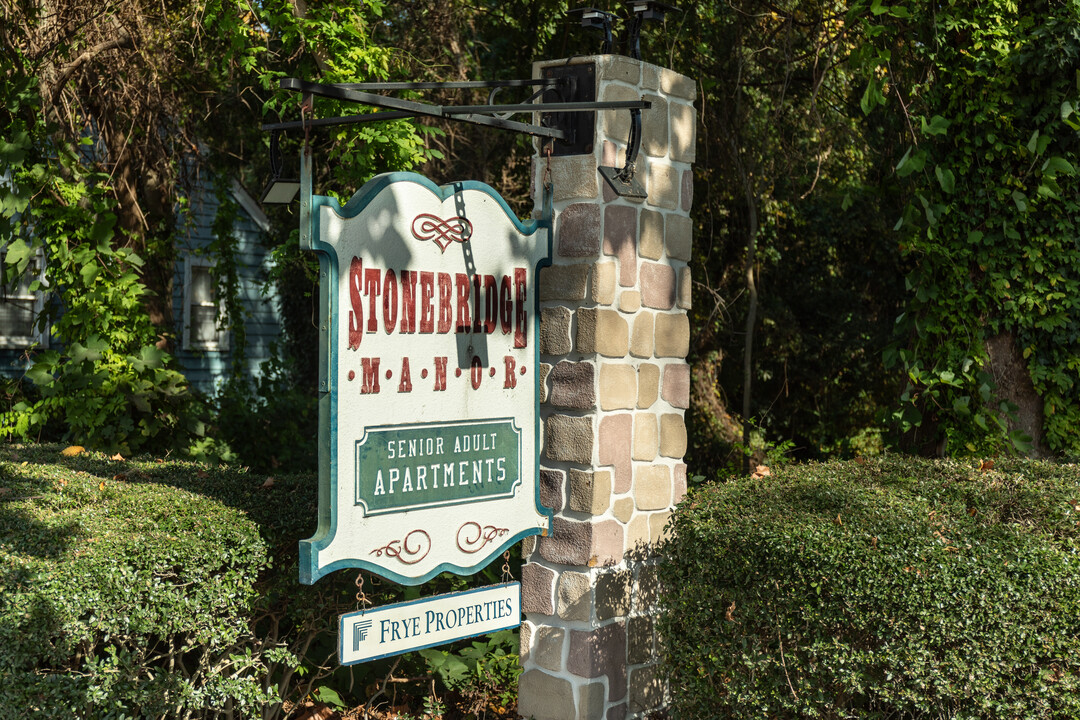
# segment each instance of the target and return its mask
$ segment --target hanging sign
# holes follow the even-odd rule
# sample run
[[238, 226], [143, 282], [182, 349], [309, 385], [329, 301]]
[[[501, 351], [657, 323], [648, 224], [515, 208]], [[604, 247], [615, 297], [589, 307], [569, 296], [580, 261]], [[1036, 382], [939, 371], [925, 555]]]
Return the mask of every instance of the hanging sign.
[[339, 621], [339, 657], [342, 665], [349, 665], [443, 644], [470, 637], [516, 627], [520, 624], [520, 583], [513, 582], [415, 600], [342, 615]]
[[443, 570], [470, 575], [524, 536], [539, 534], [550, 528], [551, 511], [540, 505], [537, 479], [539, 350], [536, 276], [540, 265], [550, 263], [550, 217], [523, 225], [494, 190], [483, 183], [467, 182], [439, 187], [417, 174], [393, 173], [370, 180], [343, 208], [333, 198], [305, 194], [301, 208], [302, 246], [317, 252], [320, 263], [320, 522], [315, 536], [301, 543], [300, 581], [309, 584], [337, 568], [363, 568], [405, 585], [421, 584]]

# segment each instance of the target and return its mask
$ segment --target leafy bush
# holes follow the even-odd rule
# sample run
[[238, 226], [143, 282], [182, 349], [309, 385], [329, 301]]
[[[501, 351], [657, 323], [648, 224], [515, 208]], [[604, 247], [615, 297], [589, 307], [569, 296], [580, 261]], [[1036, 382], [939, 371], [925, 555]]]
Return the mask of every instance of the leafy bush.
[[[129, 460], [86, 451], [66, 458], [58, 445], [0, 446], [0, 678], [0, 708], [19, 708], [43, 718], [280, 718], [308, 699], [342, 708], [365, 704], [477, 705], [477, 691], [489, 690], [505, 704], [513, 704], [517, 644], [509, 632], [440, 649], [430, 662], [416, 653], [342, 668], [337, 662], [337, 616], [358, 609], [356, 572], [337, 572], [310, 587], [298, 584], [298, 540], [310, 535], [317, 523], [316, 473], [269, 476], [191, 462], [148, 458]], [[365, 573], [364, 593], [374, 606], [499, 581], [495, 563], [472, 578], [441, 575], [423, 588], [404, 588]], [[467, 676], [458, 677], [456, 660], [469, 663]], [[441, 701], [435, 693], [435, 680], [445, 678]]]
[[694, 490], [676, 513], [663, 571], [661, 631], [668, 644], [668, 670], [677, 718], [797, 718], [1080, 718], [1080, 468], [1014, 460], [978, 463], [936, 462], [890, 456], [881, 459], [779, 468], [770, 478], [738, 480]]

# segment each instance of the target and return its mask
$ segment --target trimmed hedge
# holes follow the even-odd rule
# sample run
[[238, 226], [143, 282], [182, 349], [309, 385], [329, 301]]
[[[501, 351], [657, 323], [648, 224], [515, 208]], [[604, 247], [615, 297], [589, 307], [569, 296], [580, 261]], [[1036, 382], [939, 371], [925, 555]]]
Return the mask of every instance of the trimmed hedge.
[[658, 625], [667, 645], [667, 669], [676, 718], [1080, 718], [1080, 468], [1019, 460], [987, 463], [888, 458], [779, 468], [765, 479], [742, 479], [694, 490], [675, 513], [663, 571], [662, 615]]

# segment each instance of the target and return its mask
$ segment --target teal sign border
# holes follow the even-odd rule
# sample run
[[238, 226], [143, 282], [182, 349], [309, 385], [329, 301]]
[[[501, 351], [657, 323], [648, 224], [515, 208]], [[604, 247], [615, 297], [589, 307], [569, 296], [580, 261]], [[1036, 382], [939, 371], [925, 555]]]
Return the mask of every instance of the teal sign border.
[[[319, 372], [320, 376], [319, 421], [319, 482], [318, 525], [314, 536], [299, 542], [299, 582], [310, 585], [335, 570], [350, 568], [365, 569], [403, 585], [412, 586], [423, 584], [440, 573], [448, 571], [463, 575], [473, 574], [522, 539], [543, 532], [538, 528], [529, 528], [510, 537], [485, 559], [471, 566], [463, 567], [444, 562], [418, 578], [407, 577], [359, 558], [343, 559], [318, 568], [316, 560], [318, 550], [328, 547], [338, 531], [337, 485], [338, 481], [337, 450], [338, 383], [332, 349], [338, 347], [337, 326], [331, 319], [338, 317], [338, 259], [334, 247], [320, 241], [320, 209], [326, 205], [344, 219], [356, 217], [384, 189], [395, 182], [409, 182], [422, 186], [442, 201], [463, 190], [481, 191], [494, 199], [521, 235], [532, 236], [540, 229], [547, 229], [547, 251], [533, 269], [534, 286], [533, 299], [533, 367], [539, 368], [539, 306], [538, 277], [540, 269], [551, 265], [552, 243], [552, 189], [546, 189], [542, 218], [522, 223], [499, 194], [487, 184], [477, 181], [456, 182], [441, 187], [417, 173], [397, 172], [380, 175], [367, 182], [343, 207], [335, 198], [311, 194], [311, 156], [309, 148], [302, 157], [300, 223], [300, 248], [317, 253], [320, 270]], [[554, 527], [554, 512], [540, 503], [539, 474], [540, 423], [539, 396], [537, 391], [533, 431], [535, 435], [537, 452], [533, 460], [535, 483], [534, 502], [537, 513], [548, 517], [549, 529]], [[534, 384], [539, 382], [539, 372], [532, 374]]]

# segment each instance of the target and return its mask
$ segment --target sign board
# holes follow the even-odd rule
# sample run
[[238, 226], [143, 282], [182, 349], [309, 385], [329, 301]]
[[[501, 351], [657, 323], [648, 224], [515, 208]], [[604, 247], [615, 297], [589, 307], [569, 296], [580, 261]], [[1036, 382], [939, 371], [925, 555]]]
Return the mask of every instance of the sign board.
[[339, 627], [339, 658], [342, 666], [379, 659], [409, 651], [418, 650], [474, 636], [516, 627], [520, 624], [520, 583], [514, 582], [405, 602], [342, 615]]
[[491, 187], [471, 181], [439, 187], [417, 174], [397, 173], [375, 177], [342, 207], [333, 198], [305, 194], [301, 210], [301, 244], [317, 253], [320, 261], [320, 507], [317, 534], [301, 543], [300, 580], [309, 584], [337, 568], [363, 568], [405, 585], [419, 585], [442, 571], [471, 574], [523, 537], [547, 531], [552, 512], [540, 505], [538, 482], [538, 334], [537, 271], [551, 260], [550, 216], [523, 225]]

